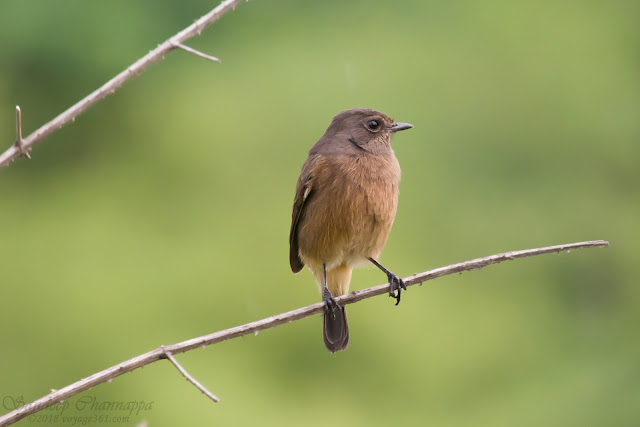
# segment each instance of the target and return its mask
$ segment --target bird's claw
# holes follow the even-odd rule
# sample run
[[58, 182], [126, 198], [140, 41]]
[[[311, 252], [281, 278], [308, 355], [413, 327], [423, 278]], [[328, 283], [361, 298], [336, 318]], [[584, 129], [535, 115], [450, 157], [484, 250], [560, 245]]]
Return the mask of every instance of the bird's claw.
[[[401, 291], [407, 289], [406, 285], [402, 279], [396, 275], [392, 273], [387, 274], [390, 287], [389, 288], [389, 296], [396, 299], [396, 307], [400, 303], [401, 297]], [[396, 289], [397, 291], [397, 296], [396, 293]]]
[[335, 320], [335, 314], [338, 309], [340, 309], [340, 306], [335, 300], [328, 289], [323, 290], [323, 300], [325, 308], [325, 312], [329, 312], [331, 314], [331, 318]]

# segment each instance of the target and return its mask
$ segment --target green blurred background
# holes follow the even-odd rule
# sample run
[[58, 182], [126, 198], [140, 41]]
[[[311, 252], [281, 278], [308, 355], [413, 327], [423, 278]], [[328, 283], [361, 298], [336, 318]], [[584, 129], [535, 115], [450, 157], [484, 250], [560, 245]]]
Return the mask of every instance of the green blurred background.
[[[369, 106], [416, 127], [393, 140], [403, 171], [399, 212], [381, 261], [402, 276], [460, 261], [505, 251], [594, 239], [611, 240], [611, 247], [520, 260], [410, 288], [399, 308], [382, 296], [349, 307], [351, 339], [348, 351], [330, 356], [322, 342], [319, 316], [177, 356], [187, 370], [223, 399], [214, 405], [184, 380], [168, 362], [156, 363], [81, 394], [100, 402], [153, 401], [152, 409], [133, 414], [121, 425], [247, 425], [614, 426], [640, 426], [640, 295], [638, 267], [640, 228], [640, 5], [631, 1], [398, 1], [394, 2], [257, 0], [241, 5], [188, 44], [223, 60], [219, 65], [179, 50], [34, 148], [32, 161], [22, 159], [0, 171], [0, 394], [5, 414], [12, 399], [30, 400], [153, 348], [252, 321], [320, 300], [310, 272], [292, 275], [288, 263], [288, 234], [295, 183], [305, 155], [339, 110]], [[14, 106], [21, 105], [26, 136], [215, 6], [218, 1], [24, 0], [0, 4], [0, 149], [15, 141]], [[382, 273], [372, 268], [354, 272], [352, 290], [385, 282]], [[73, 398], [65, 415], [95, 416], [106, 412], [73, 409], [79, 398]]]

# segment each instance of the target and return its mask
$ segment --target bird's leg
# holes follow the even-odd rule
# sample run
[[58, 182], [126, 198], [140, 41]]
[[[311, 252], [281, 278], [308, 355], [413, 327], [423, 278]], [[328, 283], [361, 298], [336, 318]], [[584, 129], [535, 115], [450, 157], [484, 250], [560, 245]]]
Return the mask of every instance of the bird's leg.
[[[389, 292], [390, 297], [396, 298], [396, 305], [398, 305], [400, 301], [401, 297], [401, 291], [402, 289], [406, 290], [407, 289], [406, 285], [402, 279], [398, 276], [387, 269], [379, 263], [373, 258], [368, 258], [372, 263], [386, 274], [390, 285]], [[395, 291], [397, 290], [397, 297]]]
[[330, 313], [332, 318], [335, 318], [335, 314], [336, 310], [340, 308], [339, 304], [336, 302], [328, 288], [327, 279], [326, 269], [326, 265], [323, 263], [323, 277], [324, 281], [323, 292], [322, 296], [325, 307], [325, 311]]

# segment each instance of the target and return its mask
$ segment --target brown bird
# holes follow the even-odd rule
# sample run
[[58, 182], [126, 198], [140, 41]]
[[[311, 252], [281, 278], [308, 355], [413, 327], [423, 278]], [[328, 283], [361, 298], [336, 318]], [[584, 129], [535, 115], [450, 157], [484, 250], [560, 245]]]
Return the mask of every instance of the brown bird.
[[401, 289], [407, 289], [402, 279], [384, 267], [377, 261], [384, 246], [396, 215], [401, 170], [390, 143], [393, 133], [414, 127], [407, 123], [398, 123], [381, 112], [369, 109], [350, 109], [336, 115], [323, 136], [312, 147], [298, 179], [294, 201], [289, 241], [290, 245], [290, 267], [297, 274], [306, 264], [315, 277], [325, 303], [323, 337], [326, 346], [331, 353], [347, 348], [349, 335], [345, 309], [333, 299], [348, 292], [353, 267], [370, 262], [386, 273], [390, 286], [389, 293], [399, 304]]

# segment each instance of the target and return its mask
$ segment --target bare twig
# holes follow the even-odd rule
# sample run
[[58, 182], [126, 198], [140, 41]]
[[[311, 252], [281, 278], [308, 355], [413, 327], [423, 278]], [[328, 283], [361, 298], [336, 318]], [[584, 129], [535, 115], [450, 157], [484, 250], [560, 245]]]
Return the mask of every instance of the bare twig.
[[204, 29], [230, 10], [234, 9], [243, 0], [225, 0], [208, 13], [197, 20], [194, 23], [159, 45], [99, 88], [22, 140], [21, 138], [0, 156], [0, 167], [7, 166], [14, 160], [24, 154], [28, 156], [27, 152], [34, 144], [70, 122], [74, 121], [76, 117], [100, 100], [113, 93], [123, 85], [128, 80], [144, 71], [149, 65], [163, 58], [168, 53], [177, 47], [188, 51], [202, 57], [219, 62], [219, 59], [206, 55], [191, 48], [186, 47], [182, 43], [200, 33]]
[[28, 152], [28, 148], [25, 147], [24, 141], [22, 135], [22, 123], [21, 108], [18, 106], [16, 106], [16, 129], [17, 139], [15, 143], [20, 153], [24, 155], [29, 159], [31, 158]]
[[167, 359], [173, 364], [184, 377], [196, 387], [204, 394], [216, 403], [219, 402], [219, 398], [211, 393], [211, 392], [198, 381], [187, 372], [177, 361], [170, 352], [166, 350], [164, 346], [161, 346]]
[[182, 49], [186, 51], [194, 54], [203, 58], [216, 62], [220, 63], [221, 61], [219, 58], [208, 55], [201, 52], [197, 50], [184, 45], [180, 43], [175, 43], [174, 46]]
[[[51, 393], [39, 399], [0, 417], [0, 426], [11, 424], [31, 414], [39, 411], [104, 382], [109, 382], [116, 377], [166, 357], [167, 353], [173, 354], [180, 353], [263, 330], [321, 313], [324, 309], [324, 304], [321, 302], [250, 323], [220, 331], [171, 345], [163, 346], [92, 375]], [[444, 276], [465, 271], [480, 269], [489, 265], [515, 259], [582, 248], [607, 247], [609, 242], [598, 240], [509, 252], [471, 260], [415, 274], [404, 279], [406, 286], [413, 285]], [[354, 303], [377, 295], [388, 294], [389, 284], [384, 284], [352, 292], [335, 299], [342, 305]]]

